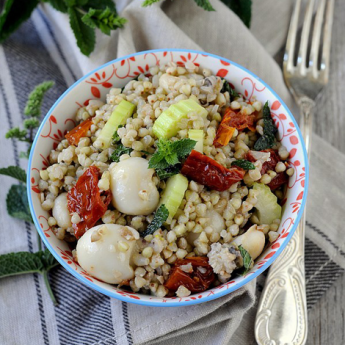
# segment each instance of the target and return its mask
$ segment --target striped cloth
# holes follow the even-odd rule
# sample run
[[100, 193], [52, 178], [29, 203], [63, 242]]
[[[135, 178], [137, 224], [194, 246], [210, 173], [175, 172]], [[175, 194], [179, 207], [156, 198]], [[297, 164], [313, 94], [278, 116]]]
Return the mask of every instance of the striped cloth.
[[[118, 10], [130, 20], [124, 29], [114, 33], [109, 37], [97, 36], [97, 51], [88, 59], [81, 55], [77, 49], [66, 18], [48, 7], [38, 8], [27, 22], [0, 47], [0, 111], [2, 123], [0, 130], [0, 166], [17, 165], [26, 167], [27, 161], [19, 158], [19, 153], [26, 149], [25, 144], [3, 139], [6, 131], [22, 122], [23, 111], [28, 94], [35, 85], [45, 80], [54, 80], [57, 85], [45, 95], [44, 114], [66, 88], [88, 71], [101, 64], [122, 55], [142, 50], [160, 48], [188, 48], [208, 51], [226, 57], [243, 65], [257, 74], [276, 90], [289, 106], [293, 107], [293, 102], [283, 83], [280, 70], [272, 56], [278, 56], [284, 41], [289, 19], [289, 2], [277, 2], [273, 0], [254, 0], [252, 33], [245, 28], [236, 16], [217, 0], [212, 1], [217, 13], [207, 13], [195, 6], [192, 0], [185, 1], [182, 8], [177, 0], [159, 3], [149, 9], [141, 9], [141, 1], [117, 0]], [[87, 345], [96, 344], [160, 344], [164, 345], [199, 344], [254, 344], [253, 326], [257, 301], [264, 284], [265, 274], [254, 282], [226, 297], [201, 305], [184, 308], [172, 308], [168, 309], [142, 307], [111, 299], [87, 288], [59, 266], [50, 275], [51, 284], [59, 303], [57, 307], [53, 307], [40, 276], [30, 275], [0, 280], [0, 344], [8, 345], [37, 344]], [[314, 135], [311, 163], [311, 176], [307, 215], [306, 263], [308, 307], [312, 313], [311, 308], [344, 270], [345, 264], [345, 245], [340, 242], [342, 225], [340, 221], [345, 198], [339, 191], [345, 188], [345, 177], [338, 173], [345, 171], [345, 156]], [[4, 205], [10, 179], [0, 176], [4, 187], [0, 189], [0, 218], [2, 222], [0, 229], [0, 253], [37, 250], [35, 229], [29, 224], [10, 218]], [[268, 15], [277, 19], [262, 28], [262, 18]], [[214, 23], [224, 23], [218, 28]]]

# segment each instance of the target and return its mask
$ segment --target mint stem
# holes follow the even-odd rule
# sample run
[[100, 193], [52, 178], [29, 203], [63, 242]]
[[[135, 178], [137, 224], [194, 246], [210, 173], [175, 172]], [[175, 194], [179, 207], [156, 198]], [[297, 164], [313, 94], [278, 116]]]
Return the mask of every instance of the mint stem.
[[48, 293], [49, 294], [54, 305], [55, 306], [59, 305], [58, 304], [53, 292], [50, 285], [48, 277], [48, 273], [47, 271], [43, 271], [42, 275], [43, 275], [44, 280]]
[[[59, 305], [58, 304], [53, 292], [51, 288], [50, 283], [48, 277], [48, 273], [47, 271], [43, 271], [42, 273], [44, 280], [45, 285], [49, 295], [50, 295], [52, 301], [54, 305], [55, 306]], [[42, 249], [42, 244], [40, 236], [38, 232], [37, 233], [38, 250], [41, 251]]]
[[37, 231], [37, 236], [38, 250], [41, 251], [42, 249], [41, 239], [39, 234]]

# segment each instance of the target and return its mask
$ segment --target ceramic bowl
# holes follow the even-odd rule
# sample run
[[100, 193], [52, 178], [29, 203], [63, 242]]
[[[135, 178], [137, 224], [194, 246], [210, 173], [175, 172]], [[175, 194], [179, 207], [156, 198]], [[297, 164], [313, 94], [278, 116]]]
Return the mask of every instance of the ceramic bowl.
[[[38, 131], [33, 144], [29, 160], [27, 190], [31, 212], [38, 231], [47, 247], [65, 269], [86, 285], [106, 295], [123, 301], [150, 306], [183, 306], [206, 302], [228, 294], [238, 289], [258, 276], [271, 265], [284, 249], [295, 231], [305, 205], [308, 183], [308, 167], [306, 151], [301, 134], [293, 116], [282, 100], [268, 85], [255, 75], [238, 64], [221, 57], [204, 52], [178, 49], [170, 50], [156, 50], [141, 52], [120, 58], [101, 66], [76, 82], [57, 100], [44, 119]], [[57, 146], [66, 132], [75, 126], [74, 115], [79, 108], [87, 104], [90, 99], [97, 99], [104, 100], [111, 87], [121, 87], [140, 74], [149, 72], [149, 67], [173, 62], [183, 65], [189, 61], [209, 69], [216, 75], [226, 79], [234, 85], [236, 89], [250, 99], [254, 96], [263, 103], [268, 100], [271, 107], [272, 115], [279, 131], [279, 139], [290, 153], [288, 164], [296, 170], [294, 174], [289, 180], [288, 187], [283, 209], [282, 220], [278, 231], [279, 236], [275, 242], [270, 244], [256, 261], [254, 267], [244, 276], [235, 277], [226, 283], [206, 291], [183, 298], [162, 298], [136, 293], [124, 291], [116, 287], [93, 278], [74, 261], [69, 245], [56, 237], [49, 226], [47, 220], [50, 214], [42, 209], [40, 201], [40, 192], [38, 187], [39, 177], [39, 171], [49, 165], [48, 157], [51, 150]]]

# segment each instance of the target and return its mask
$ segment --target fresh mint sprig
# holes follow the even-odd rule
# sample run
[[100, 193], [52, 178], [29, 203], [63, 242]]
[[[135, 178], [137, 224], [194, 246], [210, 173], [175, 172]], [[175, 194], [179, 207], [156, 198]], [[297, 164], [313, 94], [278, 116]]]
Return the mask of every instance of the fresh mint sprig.
[[40, 123], [39, 118], [41, 114], [41, 108], [44, 96], [49, 89], [54, 85], [54, 81], [46, 81], [36, 86], [29, 96], [24, 111], [24, 113], [28, 118], [23, 121], [23, 125], [24, 129], [17, 127], [12, 128], [6, 133], [5, 137], [8, 139], [16, 139], [20, 141], [30, 143], [27, 152], [21, 152], [20, 157], [23, 158], [28, 158], [32, 142], [33, 144], [34, 132], [36, 128], [38, 128]]
[[[37, 232], [38, 247], [39, 251], [35, 253], [27, 252], [8, 253], [0, 256], [0, 278], [21, 274], [34, 273], [39, 273], [43, 275], [44, 281], [48, 292], [54, 304], [57, 305], [57, 303], [49, 282], [48, 275], [49, 270], [59, 264], [47, 249], [42, 252], [42, 242]], [[6, 134], [6, 138], [16, 139], [22, 141], [29, 143], [28, 151], [23, 156], [28, 157], [30, 152], [33, 139], [34, 131], [39, 125], [39, 118], [41, 114], [41, 107], [45, 93], [52, 87], [54, 83], [50, 81], [39, 84], [30, 94], [24, 112], [28, 118], [23, 121], [24, 130], [18, 127], [10, 129]], [[18, 166], [0, 167], [0, 175], [8, 176], [17, 179], [21, 184], [11, 186], [7, 195], [6, 200], [7, 210], [10, 216], [28, 222], [33, 223], [29, 207], [25, 183], [26, 183], [26, 172]]]
[[193, 140], [187, 138], [175, 141], [171, 141], [163, 139], [160, 139], [157, 144], [157, 151], [154, 153], [149, 161], [149, 168], [155, 169], [158, 176], [162, 179], [172, 176], [178, 173], [180, 169], [179, 166], [183, 159], [187, 157], [195, 146], [197, 142]]

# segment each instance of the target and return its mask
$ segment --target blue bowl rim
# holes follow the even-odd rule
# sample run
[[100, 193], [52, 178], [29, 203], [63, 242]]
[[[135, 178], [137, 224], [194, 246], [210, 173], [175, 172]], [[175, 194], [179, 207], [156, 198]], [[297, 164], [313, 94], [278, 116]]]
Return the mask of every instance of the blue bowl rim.
[[[42, 239], [45, 245], [63, 267], [75, 277], [89, 287], [110, 297], [126, 302], [153, 307], [176, 307], [199, 304], [219, 298], [237, 290], [257, 277], [265, 271], [278, 257], [291, 239], [301, 218], [306, 202], [309, 183], [309, 169], [308, 158], [304, 142], [300, 130], [296, 121], [290, 110], [276, 92], [259, 77], [247, 69], [237, 63], [223, 57], [213, 54], [196, 50], [184, 49], [168, 49], [158, 49], [139, 52], [118, 58], [100, 66], [84, 76], [68, 88], [58, 99], [51, 108], [43, 120], [37, 132], [34, 140], [29, 158], [27, 178], [27, 191], [30, 209], [36, 228]], [[59, 255], [50, 244], [44, 234], [34, 210], [31, 194], [30, 182], [31, 180], [31, 168], [33, 156], [38, 138], [45, 124], [56, 107], [72, 89], [99, 70], [116, 62], [136, 56], [145, 54], [168, 51], [169, 52], [187, 52], [205, 55], [227, 62], [243, 70], [262, 83], [277, 99], [286, 109], [297, 131], [303, 150], [305, 165], [305, 184], [302, 202], [295, 221], [286, 239], [273, 256], [267, 260], [267, 262], [254, 273], [248, 275], [239, 283], [215, 294], [199, 299], [170, 303], [168, 297], [166, 302], [162, 302], [138, 300], [125, 296], [120, 295], [105, 289], [92, 283], [67, 264]]]

